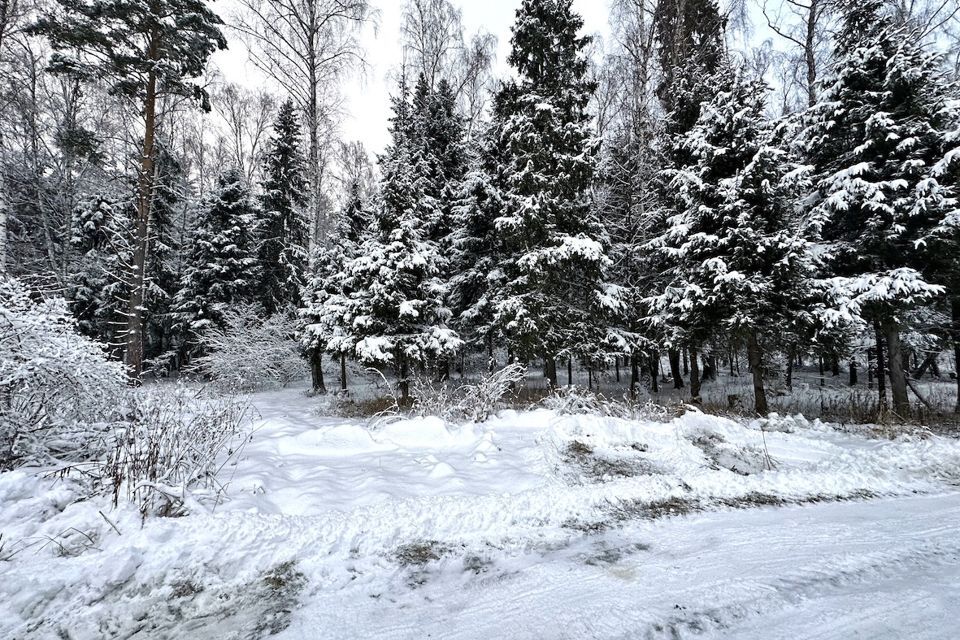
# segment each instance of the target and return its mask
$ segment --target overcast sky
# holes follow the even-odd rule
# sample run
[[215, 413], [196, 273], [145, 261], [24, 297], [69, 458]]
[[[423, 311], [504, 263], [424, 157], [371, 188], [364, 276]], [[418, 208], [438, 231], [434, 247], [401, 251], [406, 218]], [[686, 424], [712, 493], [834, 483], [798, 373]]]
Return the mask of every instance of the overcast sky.
[[[346, 114], [341, 125], [344, 140], [361, 140], [370, 152], [380, 152], [388, 141], [387, 120], [390, 114], [389, 97], [393, 87], [388, 78], [390, 71], [396, 68], [401, 58], [400, 31], [401, 0], [370, 0], [379, 11], [379, 23], [376, 31], [371, 25], [364, 29], [361, 40], [369, 64], [365, 77], [356, 76], [343, 87], [346, 102], [344, 106]], [[521, 0], [452, 0], [461, 8], [465, 30], [468, 36], [482, 28], [498, 37], [497, 74], [505, 73], [511, 26]], [[214, 61], [228, 80], [249, 86], [264, 81], [261, 75], [248, 61], [243, 45], [231, 37], [230, 50], [216, 54]], [[574, 5], [585, 21], [584, 32], [605, 37], [609, 33], [608, 16], [608, 0], [574, 0]], [[224, 14], [229, 14], [229, 2], [218, 2], [215, 6]]]

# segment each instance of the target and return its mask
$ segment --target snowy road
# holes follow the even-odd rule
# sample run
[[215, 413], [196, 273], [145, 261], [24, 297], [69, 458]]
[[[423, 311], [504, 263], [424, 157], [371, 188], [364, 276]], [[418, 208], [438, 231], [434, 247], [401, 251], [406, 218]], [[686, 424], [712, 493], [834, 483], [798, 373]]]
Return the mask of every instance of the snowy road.
[[282, 637], [315, 639], [320, 628], [325, 638], [660, 638], [689, 637], [763, 639], [934, 638], [946, 640], [960, 637], [960, 494], [943, 495], [703, 514], [659, 521], [582, 539], [565, 548], [531, 552], [526, 558], [490, 558], [492, 574], [457, 580], [457, 567], [438, 567], [436, 578], [400, 597], [373, 598], [361, 588], [313, 598]]

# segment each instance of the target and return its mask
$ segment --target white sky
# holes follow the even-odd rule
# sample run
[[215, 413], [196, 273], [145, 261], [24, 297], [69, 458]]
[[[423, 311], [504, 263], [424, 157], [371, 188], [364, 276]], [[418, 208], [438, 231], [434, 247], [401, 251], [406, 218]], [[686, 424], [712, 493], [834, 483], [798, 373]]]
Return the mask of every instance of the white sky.
[[[394, 88], [388, 76], [398, 66], [401, 59], [400, 28], [401, 0], [371, 0], [372, 5], [379, 10], [379, 24], [376, 30], [371, 26], [366, 27], [360, 39], [369, 63], [365, 77], [355, 76], [343, 87], [345, 115], [341, 125], [344, 140], [361, 140], [370, 152], [380, 152], [388, 141], [387, 125], [390, 112], [389, 95]], [[460, 7], [467, 37], [482, 29], [498, 37], [497, 75], [504, 75], [507, 68], [506, 59], [509, 49], [510, 28], [521, 0], [454, 0], [454, 4]], [[213, 63], [220, 68], [227, 80], [248, 86], [265, 81], [256, 68], [246, 60], [246, 52], [241, 42], [231, 36], [229, 50], [215, 55]], [[609, 33], [608, 17], [609, 0], [574, 0], [574, 7], [583, 17], [585, 22], [584, 33], [605, 36]], [[213, 6], [228, 20], [230, 2], [218, 2]]]

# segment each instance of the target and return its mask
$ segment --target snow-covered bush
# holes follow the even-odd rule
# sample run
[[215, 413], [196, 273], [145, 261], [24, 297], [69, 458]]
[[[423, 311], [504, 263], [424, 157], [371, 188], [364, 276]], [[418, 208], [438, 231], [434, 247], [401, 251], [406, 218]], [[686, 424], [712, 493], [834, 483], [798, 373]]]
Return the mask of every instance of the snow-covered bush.
[[34, 299], [24, 285], [13, 278], [0, 276], [0, 470], [31, 462], [45, 463], [55, 458], [62, 461], [86, 460], [107, 429], [106, 423], [116, 418], [125, 389], [125, 376], [121, 365], [108, 360], [100, 345], [78, 333], [75, 322], [62, 298]]
[[414, 380], [414, 411], [420, 416], [437, 416], [449, 421], [483, 422], [488, 418], [500, 407], [501, 401], [513, 386], [524, 379], [526, 369], [524, 365], [515, 363], [481, 377], [477, 383], [454, 387], [448, 384], [436, 386], [421, 379]]
[[589, 390], [574, 386], [560, 388], [542, 400], [541, 405], [561, 415], [581, 415], [585, 414], [635, 420], [667, 421], [675, 416], [669, 408], [649, 401], [641, 403], [627, 398], [621, 400], [611, 399]]
[[246, 405], [234, 399], [203, 396], [184, 387], [160, 386], [128, 388], [122, 364], [109, 361], [99, 344], [79, 334], [63, 298], [36, 298], [17, 280], [0, 277], [0, 470], [28, 464], [82, 472], [82, 477], [92, 481], [91, 489], [112, 492], [115, 503], [121, 496], [135, 501], [144, 513], [171, 513], [186, 507], [199, 496], [216, 494], [219, 486], [216, 473], [243, 440], [240, 430], [248, 411]]
[[205, 355], [197, 359], [194, 364], [197, 370], [215, 382], [219, 387], [234, 390], [249, 390], [274, 386], [284, 386], [307, 376], [306, 363], [301, 356], [296, 338], [297, 322], [285, 313], [279, 313], [263, 318], [255, 306], [247, 305], [223, 312], [223, 326], [211, 325], [206, 329], [203, 340]]
[[100, 469], [102, 486], [111, 490], [115, 506], [122, 497], [137, 504], [142, 514], [177, 515], [190, 510], [198, 502], [216, 502], [222, 493], [223, 481], [218, 476], [221, 469], [232, 460], [247, 439], [247, 435], [243, 429], [250, 415], [250, 404], [231, 396], [217, 396], [183, 386], [158, 385], [131, 391], [130, 417], [128, 422], [117, 429], [110, 441], [112, 449]]

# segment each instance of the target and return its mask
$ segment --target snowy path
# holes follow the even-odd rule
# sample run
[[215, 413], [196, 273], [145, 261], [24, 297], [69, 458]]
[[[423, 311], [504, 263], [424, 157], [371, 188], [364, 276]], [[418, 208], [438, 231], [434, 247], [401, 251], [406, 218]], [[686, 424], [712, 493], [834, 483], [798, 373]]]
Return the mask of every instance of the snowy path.
[[[411, 510], [388, 508], [401, 535], [372, 543], [387, 549], [415, 530], [422, 538], [447, 537], [463, 542], [434, 562], [399, 568], [388, 562], [355, 564], [352, 584], [339, 583], [340, 588], [312, 590], [282, 637], [292, 639], [323, 638], [470, 638], [555, 639], [681, 637], [782, 639], [813, 638], [957, 638], [960, 628], [960, 492], [792, 507], [710, 512], [653, 521], [641, 520], [597, 534], [531, 530], [515, 520], [501, 533], [491, 510], [536, 512], [544, 501], [562, 510], [571, 494], [588, 501], [604, 489], [630, 494], [630, 480], [593, 487], [557, 487], [539, 475], [550, 475], [550, 461], [532, 453], [545, 425], [520, 419], [515, 427], [499, 424], [479, 440], [483, 463], [476, 476], [471, 437], [453, 437], [446, 452], [441, 431], [434, 436], [427, 461], [404, 448], [393, 452], [414, 467], [425, 463], [428, 478], [437, 467], [446, 469], [447, 482], [425, 482], [409, 489], [403, 485], [415, 472], [378, 450], [378, 465], [397, 473], [387, 493], [406, 498]], [[782, 459], [795, 459], [802, 465], [884, 447], [884, 443], [821, 432], [807, 442], [769, 433], [771, 449]], [[357, 537], [357, 547], [376, 537], [381, 509], [375, 504], [367, 510], [369, 529]], [[306, 560], [302, 569], [317, 576], [337, 572], [327, 562]], [[467, 523], [460, 528], [445, 519], [444, 511]]]
[[960, 608], [960, 493], [937, 496], [707, 514], [677, 518], [583, 540], [567, 548], [549, 552], [519, 571], [465, 581], [458, 585], [442, 579], [393, 600], [373, 599], [360, 591], [345, 591], [312, 601], [283, 637], [314, 638], [316, 629], [325, 629], [325, 638], [612, 638], [683, 637], [781, 639], [818, 638], [957, 638], [960, 628], [956, 615]]

